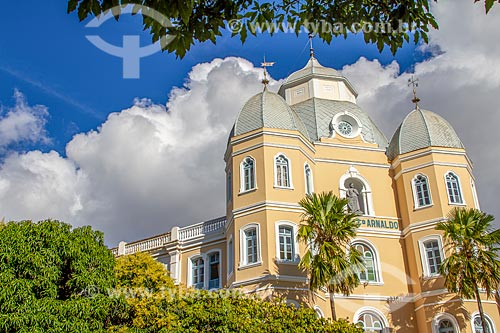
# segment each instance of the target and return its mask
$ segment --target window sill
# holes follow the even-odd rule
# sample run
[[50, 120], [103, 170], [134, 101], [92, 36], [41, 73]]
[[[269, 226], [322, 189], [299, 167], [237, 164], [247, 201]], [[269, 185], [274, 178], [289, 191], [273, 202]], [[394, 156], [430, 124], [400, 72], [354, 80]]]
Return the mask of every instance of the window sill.
[[276, 258], [274, 260], [276, 264], [293, 265], [298, 265], [300, 261], [300, 259], [287, 260]]
[[243, 191], [240, 191], [238, 195], [242, 195], [253, 192], [257, 191], [257, 187], [247, 190]]
[[452, 206], [459, 206], [463, 207], [467, 206], [466, 203], [453, 203], [449, 202], [449, 205]]
[[259, 262], [248, 264], [240, 264], [240, 267], [239, 265], [238, 270], [242, 270], [251, 268], [255, 267], [260, 266], [262, 265], [262, 261], [257, 261]]
[[291, 186], [287, 187], [286, 186], [282, 186], [274, 185], [274, 188], [280, 190], [293, 190], [295, 189]]
[[416, 211], [428, 208], [433, 207], [433, 204], [431, 204], [429, 205], [422, 206], [416, 207], [415, 206], [414, 211]]
[[384, 286], [384, 282], [374, 281], [360, 281], [360, 284], [364, 286]]
[[440, 274], [434, 274], [432, 275], [425, 275], [422, 277], [424, 281], [425, 280], [429, 280], [441, 278], [443, 276]]

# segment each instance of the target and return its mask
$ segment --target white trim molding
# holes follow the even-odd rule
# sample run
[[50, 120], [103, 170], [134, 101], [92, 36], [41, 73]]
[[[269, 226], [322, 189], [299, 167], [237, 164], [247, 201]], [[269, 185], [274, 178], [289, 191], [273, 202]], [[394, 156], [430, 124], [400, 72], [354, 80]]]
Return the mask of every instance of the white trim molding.
[[[292, 172], [292, 165], [291, 160], [284, 152], [280, 152], [275, 155], [273, 159], [274, 171], [274, 188], [283, 189], [293, 189]], [[287, 170], [287, 176], [288, 186], [278, 185], [277, 164], [277, 158], [282, 156], [286, 161]]]
[[[297, 239], [298, 229], [298, 225], [292, 222], [284, 220], [280, 220], [275, 222], [275, 233], [276, 253], [275, 257], [276, 263], [297, 263], [300, 261], [299, 252], [299, 244]], [[292, 260], [283, 259], [280, 256], [279, 227], [284, 226], [291, 228], [292, 232], [292, 240], [293, 244], [292, 255]]]
[[353, 323], [355, 323], [359, 322], [361, 315], [366, 314], [375, 314], [381, 320], [382, 320], [384, 326], [383, 328], [383, 332], [387, 332], [390, 326], [388, 321], [385, 315], [379, 309], [369, 306], [365, 306], [358, 309], [353, 316]]
[[[304, 172], [305, 188], [305, 192], [306, 194], [310, 194], [314, 192], [314, 180], [312, 170], [310, 166], [306, 161], [304, 164]], [[308, 172], [309, 170], [309, 174]]]
[[[444, 179], [445, 183], [446, 195], [448, 199], [448, 204], [451, 206], [466, 206], [465, 198], [464, 197], [461, 183], [460, 176], [455, 172], [451, 170], [448, 170], [448, 171], [444, 173]], [[458, 189], [458, 191], [460, 202], [452, 202], [451, 199], [448, 187], [448, 178], [447, 180], [448, 175], [452, 175], [452, 177], [455, 177]]]
[[[492, 331], [488, 333], [496, 333], [497, 331], [495, 326], [495, 322], [493, 320], [490, 315], [485, 312], [484, 315], [488, 323], [487, 324], [491, 330]], [[474, 324], [474, 320], [476, 316], [480, 316], [479, 312], [477, 311], [476, 311], [472, 313], [470, 318], [470, 322], [472, 330], [473, 333], [476, 333]]]
[[[416, 173], [418, 174], [415, 174], [411, 181], [411, 186], [413, 195], [414, 203], [414, 209], [416, 210], [425, 208], [433, 206], [433, 202], [431, 192], [429, 179], [425, 174], [421, 173]], [[424, 204], [420, 205], [416, 186], [415, 182], [418, 177], [420, 177], [424, 178], [428, 193], [429, 204], [426, 204], [424, 199]]]
[[380, 255], [377, 249], [373, 243], [368, 240], [364, 238], [359, 238], [359, 237], [351, 240], [350, 244], [353, 246], [358, 245], [356, 244], [361, 244], [367, 247], [372, 251], [375, 271], [375, 281], [361, 281], [361, 283], [367, 282], [369, 286], [370, 285], [383, 285], [383, 281]]
[[454, 333], [459, 333], [460, 331], [460, 327], [455, 317], [449, 313], [443, 312], [444, 313], [439, 313], [433, 318], [432, 325], [432, 333], [439, 333], [439, 323], [443, 320], [449, 320], [452, 324], [454, 329]]
[[[257, 189], [256, 166], [256, 159], [253, 157], [249, 155], [242, 159], [242, 160], [240, 164], [240, 189], [239, 193], [242, 194], [248, 192], [253, 191]], [[250, 182], [249, 188], [246, 188], [245, 179], [245, 174], [244, 164], [245, 164], [247, 160], [251, 160], [253, 166], [251, 170], [252, 172], [250, 176], [252, 177], [251, 181]]]
[[439, 272], [435, 273], [431, 273], [430, 270], [428, 258], [427, 253], [425, 247], [425, 243], [432, 241], [437, 241], [438, 245], [438, 250], [439, 248], [441, 262], [443, 262], [445, 258], [443, 248], [442, 236], [438, 234], [432, 234], [434, 235], [429, 235], [419, 239], [418, 241], [420, 253], [422, 267], [423, 277], [426, 278], [432, 278], [440, 276]]
[[[262, 264], [261, 250], [260, 223], [249, 223], [240, 229], [240, 253], [239, 268], [237, 269], [242, 269], [256, 266]], [[247, 262], [248, 255], [247, 251], [248, 251], [246, 243], [246, 231], [255, 228], [256, 230], [256, 246], [257, 250], [256, 257], [256, 261], [251, 263]]]

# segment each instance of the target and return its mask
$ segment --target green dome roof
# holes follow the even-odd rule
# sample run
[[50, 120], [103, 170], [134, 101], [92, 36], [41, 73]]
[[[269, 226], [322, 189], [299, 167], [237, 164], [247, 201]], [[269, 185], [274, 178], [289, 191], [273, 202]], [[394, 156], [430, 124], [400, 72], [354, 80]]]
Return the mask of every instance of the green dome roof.
[[453, 128], [444, 118], [433, 112], [417, 108], [408, 114], [394, 134], [388, 147], [386, 154], [391, 161], [398, 155], [433, 146], [439, 147], [458, 148], [464, 148], [464, 146]]
[[283, 98], [275, 93], [269, 92], [266, 88], [264, 91], [255, 95], [248, 100], [241, 110], [236, 121], [233, 132], [230, 136], [237, 136], [261, 128], [273, 128], [298, 131], [303, 134], [306, 138], [309, 138], [306, 127], [298, 116], [290, 107]]

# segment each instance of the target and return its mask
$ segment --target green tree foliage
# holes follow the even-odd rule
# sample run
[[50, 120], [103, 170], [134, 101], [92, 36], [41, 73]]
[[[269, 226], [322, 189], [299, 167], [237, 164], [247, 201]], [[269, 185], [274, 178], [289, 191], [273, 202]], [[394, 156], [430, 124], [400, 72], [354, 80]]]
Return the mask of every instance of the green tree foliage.
[[[387, 45], [393, 53], [412, 37], [416, 44], [422, 39], [427, 43], [429, 28], [439, 28], [430, 8], [431, 0], [381, 0], [377, 1], [367, 0], [332, 1], [304, 0], [300, 1], [288, 0], [270, 2], [258, 0], [237, 0], [233, 1], [223, 0], [206, 1], [200, 0], [129, 0], [125, 1], [115, 0], [68, 0], [68, 12], [77, 11], [79, 19], [83, 20], [90, 15], [97, 16], [111, 9], [117, 20], [121, 12], [119, 5], [133, 3], [136, 14], [142, 8], [142, 13], [144, 30], [149, 30], [153, 41], [164, 41], [162, 48], [182, 58], [195, 42], [212, 41], [215, 45], [217, 36], [221, 36], [223, 30], [229, 27], [234, 36], [238, 34], [243, 44], [249, 33], [255, 35], [261, 32], [275, 33], [280, 31], [295, 32], [308, 31], [317, 35], [325, 42], [330, 43], [333, 37], [341, 35], [347, 38], [348, 33], [362, 33], [366, 42], [376, 44], [380, 52]], [[492, 8], [495, 0], [484, 0], [486, 13]], [[360, 31], [360, 26], [366, 23], [374, 28]], [[410, 29], [398, 29], [401, 27], [410, 27]], [[375, 29], [377, 25], [384, 28]]]
[[160, 291], [163, 289], [169, 289], [176, 288], [172, 279], [170, 278], [169, 273], [163, 264], [155, 260], [147, 253], [140, 252], [133, 254], [119, 257], [116, 261], [115, 274], [118, 281], [117, 286], [119, 288], [146, 288], [152, 292]]
[[469, 299], [476, 298], [484, 330], [486, 332], [486, 324], [480, 296], [480, 288], [485, 289], [488, 298], [495, 294], [500, 282], [500, 264], [498, 255], [500, 248], [500, 230], [491, 231], [491, 224], [494, 219], [493, 216], [472, 208], [458, 208], [451, 211], [447, 220], [438, 224], [436, 229], [444, 232], [445, 246], [446, 251], [450, 255], [441, 263], [440, 272], [445, 278], [445, 286], [449, 291], [458, 293], [461, 297]]
[[105, 327], [111, 323], [114, 316], [122, 311], [125, 304], [118, 298], [109, 298], [106, 291], [114, 285], [114, 258], [104, 244], [102, 233], [93, 230], [89, 227], [71, 229], [70, 225], [58, 221], [49, 220], [35, 223], [30, 221], [12, 222], [0, 225], [0, 332], [98, 332], [105, 331]]
[[[240, 294], [235, 291], [222, 290], [213, 292], [202, 290], [185, 290], [178, 293], [164, 295], [160, 297], [145, 297], [150, 303], [154, 303], [158, 310], [154, 313], [155, 319], [147, 318], [140, 320], [135, 319], [133, 324], [128, 326], [115, 327], [114, 332], [135, 332], [148, 333], [152, 332], [185, 333], [227, 332], [246, 333], [286, 333], [326, 332], [333, 333], [363, 333], [362, 329], [358, 326], [351, 324], [344, 320], [333, 321], [317, 318], [314, 310], [307, 308], [296, 309], [276, 300], [270, 302]], [[142, 303], [150, 308], [151, 304]], [[146, 313], [140, 315], [147, 317]]]
[[355, 287], [359, 285], [359, 278], [357, 273], [364, 265], [361, 254], [350, 244], [351, 239], [355, 237], [358, 224], [355, 214], [346, 211], [347, 199], [340, 199], [330, 191], [318, 194], [314, 193], [308, 195], [298, 203], [304, 209], [303, 222], [298, 232], [298, 239], [306, 244], [307, 250], [298, 266], [308, 271], [310, 275], [310, 290], [316, 290], [326, 286], [329, 290], [332, 315], [333, 319], [336, 319], [334, 299], [334, 293], [341, 293], [348, 296]]
[[288, 332], [299, 333], [313, 332], [346, 333], [362, 333], [360, 328], [345, 321], [331, 321], [317, 318], [314, 310], [303, 308], [297, 309], [288, 306], [280, 300], [265, 301], [255, 297], [249, 297], [243, 294], [238, 290], [222, 290], [211, 292], [204, 290], [187, 289], [181, 286], [175, 286], [164, 266], [152, 258], [149, 254], [139, 253], [117, 258], [116, 275], [119, 281], [117, 292], [127, 295], [131, 309], [128, 323], [111, 328], [110, 332], [139, 332], [143, 333], [164, 332], [172, 333], [201, 332], [274, 333]]

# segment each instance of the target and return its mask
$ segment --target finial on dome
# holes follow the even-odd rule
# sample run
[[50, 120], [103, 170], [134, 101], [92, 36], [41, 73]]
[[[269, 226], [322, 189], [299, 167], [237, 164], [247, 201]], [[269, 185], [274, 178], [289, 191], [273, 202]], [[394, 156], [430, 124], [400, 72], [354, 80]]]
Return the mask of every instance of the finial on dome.
[[265, 55], [264, 57], [264, 62], [261, 63], [261, 67], [263, 68], [264, 72], [264, 77], [262, 81], [260, 82], [262, 82], [264, 86], [264, 90], [266, 89], [268, 84], [269, 84], [269, 81], [267, 77], [267, 67], [270, 67], [274, 65], [276, 63], [274, 62], [266, 62]]
[[412, 74], [411, 78], [408, 79], [408, 86], [412, 85], [413, 89], [413, 97], [412, 101], [415, 105], [415, 108], [418, 109], [418, 104], [420, 101], [420, 100], [417, 96], [416, 89], [418, 86], [418, 78], [415, 78]]
[[309, 33], [309, 37], [310, 49], [310, 57], [313, 58], [314, 56], [313, 41], [313, 37], [314, 37], [312, 33]]

